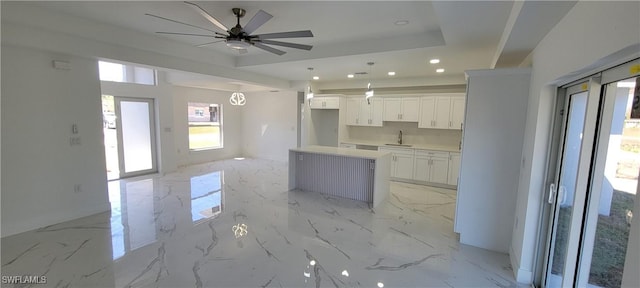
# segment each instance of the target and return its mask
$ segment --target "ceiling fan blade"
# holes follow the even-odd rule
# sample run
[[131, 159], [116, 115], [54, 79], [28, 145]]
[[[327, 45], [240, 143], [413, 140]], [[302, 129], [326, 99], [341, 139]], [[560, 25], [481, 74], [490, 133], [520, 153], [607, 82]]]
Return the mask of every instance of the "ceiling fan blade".
[[313, 46], [309, 45], [300, 44], [294, 43], [285, 42], [269, 40], [261, 40], [260, 42], [265, 44], [281, 46], [299, 49], [307, 50], [311, 50]]
[[174, 20], [160, 16], [155, 15], [147, 13], [145, 15], [168, 21], [184, 25], [200, 29], [208, 31], [215, 33], [219, 33], [216, 31], [201, 27], [186, 23], [175, 20]]
[[251, 19], [245, 26], [244, 29], [245, 33], [249, 34], [249, 35], [268, 21], [273, 17], [272, 15], [262, 10], [259, 10]]
[[189, 5], [200, 14], [213, 24], [224, 31], [228, 31], [229, 30], [226, 26], [216, 19], [206, 11], [202, 8], [196, 4], [191, 2], [185, 1], [184, 3], [188, 4]]
[[226, 40], [217, 40], [219, 41], [215, 41], [201, 44], [194, 46], [197, 47], [202, 47], [213, 44], [221, 42], [223, 42]]
[[252, 43], [254, 46], [266, 51], [279, 55], [282, 55], [286, 53], [287, 52], [271, 47], [267, 46], [259, 42], [252, 42]]
[[264, 39], [285, 38], [294, 38], [309, 37], [313, 37], [312, 31], [308, 30], [303, 30], [301, 31], [293, 31], [287, 32], [271, 33], [254, 35], [250, 36], [253, 38]]
[[202, 34], [185, 33], [169, 32], [156, 32], [154, 33], [160, 34], [177, 35], [193, 36], [206, 37], [215, 37], [217, 36]]

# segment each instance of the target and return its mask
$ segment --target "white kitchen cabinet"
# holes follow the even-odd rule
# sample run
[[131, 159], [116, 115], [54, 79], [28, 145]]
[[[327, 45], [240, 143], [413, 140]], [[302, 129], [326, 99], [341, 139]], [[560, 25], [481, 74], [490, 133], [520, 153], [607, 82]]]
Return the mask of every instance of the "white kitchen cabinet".
[[310, 99], [310, 108], [313, 109], [339, 109], [339, 97], [317, 97]]
[[465, 109], [465, 99], [464, 95], [459, 97], [452, 97], [451, 102], [451, 125], [450, 129], [455, 129], [462, 130], [463, 126], [464, 117]]
[[436, 97], [422, 97], [420, 100], [420, 110], [421, 112], [419, 118], [418, 124], [418, 128], [433, 128], [434, 126], [435, 113]]
[[418, 122], [419, 114], [419, 98], [415, 97], [404, 97], [400, 98], [384, 98], [384, 105], [383, 120], [386, 121], [415, 122]]
[[383, 108], [383, 100], [379, 98], [366, 100], [361, 98], [351, 98], [347, 100], [347, 125], [356, 126], [373, 126], [382, 127]]
[[464, 106], [465, 100], [464, 96], [427, 96], [421, 98], [420, 102], [421, 110], [418, 126], [420, 128], [445, 129], [453, 129], [460, 130], [462, 126], [462, 122], [464, 117]]
[[367, 120], [366, 122], [368, 126], [372, 126], [383, 127], [383, 114], [384, 104], [383, 99], [377, 98], [375, 99], [369, 99], [369, 101], [363, 99], [361, 103], [361, 112], [365, 115]]
[[436, 97], [434, 114], [435, 114], [434, 120], [434, 124], [433, 128], [440, 129], [450, 129], [450, 119], [451, 97]]
[[460, 167], [460, 153], [456, 152], [450, 152], [450, 154], [448, 164], [448, 177], [447, 184], [457, 186], [458, 182], [459, 173]]
[[357, 98], [348, 98], [346, 102], [346, 125], [360, 125], [359, 116], [361, 99]]
[[414, 163], [414, 150], [409, 148], [398, 148], [380, 147], [377, 151], [388, 152], [392, 154], [391, 161], [391, 177], [397, 178], [408, 179], [413, 179]]
[[415, 161], [413, 179], [420, 181], [444, 184], [447, 184], [448, 176], [448, 161], [449, 153], [447, 152], [424, 150], [415, 150]]

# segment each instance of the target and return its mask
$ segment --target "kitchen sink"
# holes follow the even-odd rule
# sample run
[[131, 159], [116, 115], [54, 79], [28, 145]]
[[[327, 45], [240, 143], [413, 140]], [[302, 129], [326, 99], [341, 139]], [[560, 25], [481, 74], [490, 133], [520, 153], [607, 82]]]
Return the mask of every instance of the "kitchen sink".
[[406, 147], [410, 147], [413, 145], [409, 144], [400, 144], [392, 143], [388, 143], [384, 145], [391, 146]]

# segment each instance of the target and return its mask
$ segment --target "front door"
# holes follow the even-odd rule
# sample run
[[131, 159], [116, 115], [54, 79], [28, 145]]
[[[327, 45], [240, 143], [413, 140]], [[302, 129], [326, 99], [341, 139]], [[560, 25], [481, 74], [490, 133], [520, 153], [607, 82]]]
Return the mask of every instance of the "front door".
[[154, 117], [154, 99], [135, 98], [115, 97], [116, 131], [117, 132], [119, 176], [121, 178], [147, 174], [157, 172], [156, 155], [156, 149]]

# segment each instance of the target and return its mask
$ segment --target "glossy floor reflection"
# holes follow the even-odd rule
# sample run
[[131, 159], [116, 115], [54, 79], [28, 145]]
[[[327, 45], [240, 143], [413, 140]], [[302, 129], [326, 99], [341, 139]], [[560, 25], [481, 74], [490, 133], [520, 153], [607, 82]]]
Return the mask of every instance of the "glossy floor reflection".
[[43, 228], [2, 239], [2, 275], [47, 275], [47, 285], [38, 287], [385, 287], [505, 287], [516, 286], [507, 255], [492, 252], [459, 244], [452, 230], [456, 191], [409, 184], [391, 183], [392, 196], [378, 208], [372, 210], [364, 203], [301, 191], [287, 191], [287, 163], [248, 159], [222, 161], [187, 167], [169, 175], [110, 182], [111, 213], [105, 213]]

